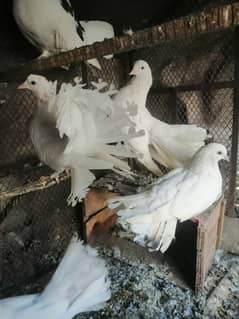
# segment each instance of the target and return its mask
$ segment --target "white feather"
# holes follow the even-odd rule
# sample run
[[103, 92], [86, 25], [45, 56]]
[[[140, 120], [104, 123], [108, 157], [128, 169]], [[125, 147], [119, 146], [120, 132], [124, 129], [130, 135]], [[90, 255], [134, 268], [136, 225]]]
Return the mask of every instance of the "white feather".
[[[105, 39], [109, 39], [114, 37], [114, 30], [112, 25], [106, 22], [102, 21], [92, 20], [94, 21], [80, 21], [81, 24], [85, 31], [85, 35], [84, 42], [88, 45], [105, 40]], [[112, 55], [103, 56], [107, 59], [109, 59], [113, 58], [113, 55]]]
[[110, 298], [110, 294], [108, 274], [105, 263], [101, 258], [97, 256], [97, 251], [89, 246], [84, 246], [81, 241], [73, 238], [61, 262], [49, 283], [41, 294], [29, 295], [9, 298], [0, 300], [0, 311], [2, 319], [40, 319], [44, 318], [59, 319], [72, 319], [76, 314], [88, 311], [98, 310], [103, 307], [105, 302]]

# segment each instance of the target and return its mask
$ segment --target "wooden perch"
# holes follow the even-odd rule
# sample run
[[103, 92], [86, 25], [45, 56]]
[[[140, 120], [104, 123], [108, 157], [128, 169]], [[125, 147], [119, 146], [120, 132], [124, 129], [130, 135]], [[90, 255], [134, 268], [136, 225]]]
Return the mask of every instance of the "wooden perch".
[[169, 40], [192, 37], [194, 35], [239, 24], [239, 2], [237, 2], [232, 4], [219, 7], [206, 9], [195, 15], [191, 15], [143, 30], [135, 32], [130, 36], [130, 35], [108, 39], [102, 42], [99, 42], [55, 55], [44, 59], [38, 59], [11, 69], [0, 72], [0, 79], [3, 81], [21, 79], [30, 73], [37, 72], [42, 72], [47, 70], [61, 67], [63, 65], [74, 65], [86, 60], [103, 56], [109, 54], [113, 54], [120, 53], [142, 48], [149, 47], [162, 43]]
[[[14, 187], [10, 187], [10, 189], [2, 190], [0, 192], [0, 200], [4, 200], [18, 196], [37, 191], [45, 189], [53, 186], [60, 182], [67, 180], [69, 178], [69, 174], [68, 173], [64, 171], [64, 172], [60, 174], [58, 180], [54, 179], [51, 175], [46, 176], [42, 176], [33, 181], [32, 180], [25, 183], [24, 179], [19, 179], [20, 182], [15, 186]], [[1, 184], [1, 180], [0, 178], [0, 182]]]

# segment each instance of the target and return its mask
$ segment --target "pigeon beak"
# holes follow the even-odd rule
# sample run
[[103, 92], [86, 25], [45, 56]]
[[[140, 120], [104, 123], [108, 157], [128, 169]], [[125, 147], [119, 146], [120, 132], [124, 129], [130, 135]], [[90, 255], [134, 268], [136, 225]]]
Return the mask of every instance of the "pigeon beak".
[[17, 87], [17, 89], [29, 89], [29, 87], [27, 83], [25, 82], [27, 81], [24, 82]]
[[133, 76], [136, 75], [136, 72], [134, 68], [133, 68], [129, 74], [129, 75]]
[[225, 155], [224, 158], [225, 161], [230, 162], [229, 156], [227, 155]]

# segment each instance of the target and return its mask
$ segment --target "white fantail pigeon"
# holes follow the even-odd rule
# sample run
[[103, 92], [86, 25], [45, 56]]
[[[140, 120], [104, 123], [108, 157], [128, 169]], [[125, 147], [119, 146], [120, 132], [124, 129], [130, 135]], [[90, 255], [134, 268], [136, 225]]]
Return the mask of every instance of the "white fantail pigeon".
[[218, 162], [223, 159], [228, 160], [226, 148], [222, 144], [212, 143], [201, 148], [193, 157], [191, 163], [183, 167], [174, 169], [147, 188], [144, 192], [135, 195], [116, 197], [108, 200], [108, 205], [110, 209], [118, 208], [119, 222], [123, 227], [128, 228], [135, 234], [135, 241], [153, 251], [159, 250], [164, 253], [167, 250], [175, 236], [177, 221], [183, 222], [203, 212], [219, 199], [222, 193], [222, 177], [219, 169]]
[[[137, 111], [134, 106], [129, 106], [128, 109], [120, 108], [117, 109], [113, 107], [113, 102], [109, 95], [112, 95], [111, 91], [100, 93], [98, 89], [102, 89], [102, 83], [95, 90], [85, 89], [79, 84], [74, 85], [63, 83], [58, 93], [56, 93], [56, 82], [50, 82], [45, 77], [36, 75], [30, 75], [24, 83], [18, 88], [31, 90], [37, 99], [37, 108], [30, 126], [30, 133], [33, 144], [38, 155], [41, 161], [58, 173], [66, 169], [71, 169], [71, 193], [67, 202], [73, 206], [84, 197], [95, 178], [94, 174], [89, 170], [99, 170], [110, 169], [122, 175], [130, 176], [131, 172], [127, 163], [117, 157], [125, 158], [139, 156], [141, 156], [132, 150], [128, 144], [131, 137], [140, 136], [143, 132], [135, 132], [134, 126], [129, 117]], [[132, 127], [126, 134], [122, 133], [122, 127]]]
[[135, 63], [131, 72], [129, 74], [134, 76], [129, 83], [124, 87], [113, 97], [116, 104], [127, 106], [127, 103], [135, 103], [138, 107], [137, 115], [132, 118], [137, 128], [145, 130], [145, 135], [140, 138], [131, 140], [131, 145], [144, 156], [140, 161], [152, 172], [161, 176], [161, 172], [152, 159], [169, 168], [181, 167], [190, 161], [195, 152], [205, 144], [205, 140], [210, 137], [207, 132], [207, 130], [190, 124], [182, 125], [171, 125], [154, 118], [146, 108], [146, 99], [153, 82], [151, 70], [147, 62], [142, 60], [135, 61]]
[[[16, 21], [22, 33], [41, 53], [41, 57], [47, 57], [53, 54], [59, 53], [63, 51], [71, 50], [82, 46], [91, 44], [97, 41], [102, 41], [106, 38], [114, 37], [114, 32], [113, 28], [109, 23], [102, 21], [77, 21], [75, 15], [74, 11], [69, 0], [18, 0], [14, 0], [13, 5], [13, 13]], [[98, 68], [101, 68], [97, 59], [90, 59], [87, 62]], [[112, 58], [110, 55], [105, 58]]]
[[61, 262], [55, 272], [52, 278], [42, 293], [12, 297], [0, 300], [0, 309], [1, 319], [54, 319], [71, 319], [77, 314], [89, 311], [95, 311], [104, 307], [106, 301], [110, 299], [111, 295], [110, 290], [110, 283], [108, 279], [108, 274], [104, 260], [97, 255], [97, 251], [89, 246], [85, 246], [78, 239], [73, 238], [67, 249], [65, 254]]

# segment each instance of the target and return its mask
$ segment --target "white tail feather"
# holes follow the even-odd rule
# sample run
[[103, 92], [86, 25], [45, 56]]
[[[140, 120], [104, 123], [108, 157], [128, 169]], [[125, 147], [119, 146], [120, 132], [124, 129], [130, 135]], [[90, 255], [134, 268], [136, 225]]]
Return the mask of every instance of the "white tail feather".
[[[86, 170], [97, 169], [111, 169], [124, 176], [130, 177], [132, 175], [131, 170], [127, 163], [115, 157], [116, 156], [125, 158], [141, 156], [129, 147], [129, 140], [133, 137], [141, 136], [145, 133], [142, 131], [136, 132], [133, 122], [130, 120], [129, 113], [135, 112], [135, 106], [128, 105], [127, 109], [117, 109], [113, 108], [113, 102], [110, 96], [111, 91], [104, 93], [100, 93], [97, 88], [94, 90], [83, 89], [81, 85], [63, 84], [56, 98], [57, 110], [57, 126], [61, 137], [65, 135], [68, 137], [68, 143], [64, 152], [64, 165], [72, 170], [72, 184], [71, 193], [68, 199], [68, 203], [74, 206], [80, 200], [85, 196], [91, 183], [94, 179], [94, 175]], [[122, 128], [127, 128], [126, 132], [122, 134]], [[123, 141], [124, 144], [118, 143]], [[115, 143], [110, 145], [107, 143]]]
[[154, 238], [152, 240], [148, 241], [147, 245], [150, 249], [150, 251], [156, 251], [160, 250], [163, 253], [168, 249], [171, 243], [175, 237], [176, 226], [177, 224], [177, 219], [175, 218], [167, 221], [163, 222], [158, 225], [158, 229], [156, 233]]
[[79, 313], [81, 313], [89, 311], [96, 311], [101, 309], [105, 306], [105, 302], [110, 299], [111, 295], [110, 290], [110, 281], [105, 279], [105, 274], [102, 275], [102, 276], [95, 280], [79, 295], [71, 306], [69, 310], [70, 313], [72, 317]]
[[205, 144], [205, 140], [208, 138], [208, 134], [206, 130], [195, 125], [169, 125], [151, 117], [154, 124], [150, 129], [150, 143], [152, 147], [150, 151], [153, 158], [158, 162], [167, 167], [172, 168], [179, 167], [184, 165], [191, 161], [194, 154]]
[[121, 213], [121, 217], [119, 221], [124, 228], [125, 223], [134, 234], [136, 234], [135, 241], [141, 245], [149, 247], [149, 251], [156, 251], [160, 250], [163, 254], [167, 250], [175, 236], [177, 222], [177, 218], [165, 219], [162, 212], [156, 210], [156, 211], [145, 214], [143, 211], [136, 213], [124, 211], [125, 214]]
[[39, 302], [48, 305], [56, 303], [60, 304], [65, 303], [66, 307], [65, 311], [70, 314], [66, 318], [71, 318], [81, 312], [100, 309], [110, 297], [109, 282], [107, 278], [108, 273], [104, 262], [101, 258], [97, 256], [97, 251], [89, 246], [85, 246], [75, 237], [71, 242], [64, 256], [53, 277], [39, 298]]
[[73, 207], [83, 198], [84, 198], [89, 189], [90, 184], [91, 185], [95, 178], [94, 174], [92, 174], [89, 170], [85, 169], [73, 168], [75, 169], [71, 169], [71, 192], [67, 200], [68, 204], [73, 206]]
[[138, 158], [139, 162], [143, 164], [147, 169], [155, 174], [155, 175], [160, 176], [162, 175], [162, 172], [155, 162], [153, 160], [150, 153], [149, 148], [149, 138], [148, 134], [144, 134], [146, 135], [140, 137], [131, 139], [130, 144], [132, 148], [136, 151], [141, 153], [144, 156], [142, 158]]

